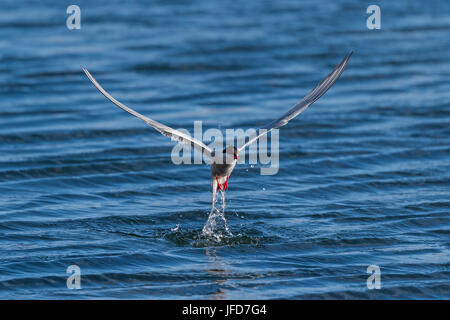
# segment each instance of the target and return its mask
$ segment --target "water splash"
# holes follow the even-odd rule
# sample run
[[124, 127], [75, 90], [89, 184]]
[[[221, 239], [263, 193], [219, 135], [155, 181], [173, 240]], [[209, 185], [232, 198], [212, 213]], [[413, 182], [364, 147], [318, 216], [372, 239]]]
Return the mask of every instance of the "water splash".
[[220, 196], [221, 203], [217, 204], [217, 200], [215, 197], [214, 199], [210, 213], [208, 219], [203, 228], [202, 232], [203, 236], [212, 237], [219, 241], [225, 236], [233, 236], [229, 228], [225, 215], [226, 202], [225, 199], [225, 191], [220, 191], [221, 197]]

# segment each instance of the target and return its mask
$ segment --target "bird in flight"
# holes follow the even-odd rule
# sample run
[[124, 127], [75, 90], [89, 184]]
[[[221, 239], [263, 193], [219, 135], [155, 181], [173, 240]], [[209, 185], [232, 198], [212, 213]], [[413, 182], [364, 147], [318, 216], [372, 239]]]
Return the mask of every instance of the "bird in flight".
[[285, 125], [320, 98], [338, 79], [346, 67], [353, 52], [350, 52], [334, 69], [330, 74], [326, 77], [313, 89], [304, 97], [279, 118], [271, 122], [259, 130], [259, 134], [249, 139], [245, 144], [238, 148], [231, 146], [224, 149], [221, 153], [217, 154], [200, 140], [194, 138], [187, 134], [169, 127], [143, 115], [124, 105], [109, 94], [95, 79], [86, 68], [81, 68], [93, 84], [104, 96], [117, 106], [145, 122], [164, 135], [175, 141], [190, 145], [212, 160], [211, 167], [212, 203], [214, 208], [217, 189], [223, 191], [228, 190], [228, 180], [238, 160], [238, 155], [248, 146], [272, 130], [277, 129]]

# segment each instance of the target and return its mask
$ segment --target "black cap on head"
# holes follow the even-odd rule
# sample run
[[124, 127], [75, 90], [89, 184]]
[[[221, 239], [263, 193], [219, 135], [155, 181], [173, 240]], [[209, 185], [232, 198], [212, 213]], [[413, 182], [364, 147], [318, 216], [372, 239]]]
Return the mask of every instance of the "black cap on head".
[[229, 153], [234, 152], [232, 153], [236, 155], [238, 153], [238, 149], [235, 147], [230, 146], [228, 147], [224, 149], [223, 148], [223, 153], [227, 153], [227, 152]]

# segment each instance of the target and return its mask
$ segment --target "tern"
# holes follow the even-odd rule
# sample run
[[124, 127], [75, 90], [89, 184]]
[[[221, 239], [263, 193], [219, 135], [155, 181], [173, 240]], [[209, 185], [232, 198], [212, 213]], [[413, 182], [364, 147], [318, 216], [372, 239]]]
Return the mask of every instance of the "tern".
[[231, 146], [224, 149], [221, 154], [217, 154], [209, 147], [199, 140], [194, 138], [187, 134], [169, 127], [137, 112], [123, 104], [110, 95], [95, 79], [85, 67], [81, 68], [97, 89], [108, 99], [114, 104], [124, 110], [147, 123], [163, 135], [168, 137], [175, 141], [193, 146], [197, 150], [212, 160], [211, 169], [212, 203], [214, 208], [217, 189], [223, 191], [228, 190], [228, 180], [237, 163], [239, 154], [248, 146], [256, 141], [261, 137], [274, 129], [278, 129], [286, 124], [305, 110], [322, 96], [338, 79], [346, 67], [353, 52], [350, 52], [318, 85], [280, 117], [260, 129], [258, 134], [248, 140], [245, 144], [238, 148]]

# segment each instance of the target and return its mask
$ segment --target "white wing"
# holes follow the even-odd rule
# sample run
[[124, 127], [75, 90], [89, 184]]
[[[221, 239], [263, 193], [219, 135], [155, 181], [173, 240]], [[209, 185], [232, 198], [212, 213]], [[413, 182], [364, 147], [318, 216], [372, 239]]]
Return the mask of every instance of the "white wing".
[[321, 97], [337, 80], [344, 70], [349, 60], [353, 53], [352, 51], [349, 55], [342, 60], [328, 76], [324, 79], [312, 90], [303, 98], [289, 110], [279, 118], [272, 122], [261, 128], [259, 134], [251, 139], [237, 150], [240, 152], [243, 150], [262, 136], [266, 134], [272, 130], [279, 128], [287, 124], [290, 120], [294, 118], [302, 112]]
[[211, 158], [212, 150], [202, 142], [192, 137], [158, 122], [143, 115], [129, 108], [117, 100], [104, 90], [87, 69], [83, 68], [82, 69], [85, 73], [98, 90], [108, 99], [117, 106], [135, 116], [144, 121], [165, 136], [169, 137], [174, 141], [192, 145], [196, 149], [201, 152], [205, 155]]

